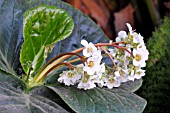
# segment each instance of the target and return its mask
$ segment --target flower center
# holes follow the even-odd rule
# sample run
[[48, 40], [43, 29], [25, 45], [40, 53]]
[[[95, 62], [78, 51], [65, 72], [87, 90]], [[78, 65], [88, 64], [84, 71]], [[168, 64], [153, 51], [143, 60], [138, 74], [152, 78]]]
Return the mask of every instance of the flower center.
[[140, 71], [136, 73], [139, 75], [142, 73]]
[[114, 83], [116, 81], [112, 78], [110, 79], [109, 80], [110, 83]]
[[94, 62], [93, 61], [89, 61], [88, 66], [89, 67], [93, 67], [94, 66]]
[[140, 61], [142, 57], [140, 56], [142, 55], [136, 54], [136, 58], [135, 56], [136, 61]]
[[91, 47], [89, 47], [87, 51], [88, 53], [92, 51], [94, 49]]
[[68, 77], [72, 78], [74, 75], [73, 73], [69, 72], [68, 75]]
[[124, 75], [125, 74], [122, 69], [119, 71], [120, 75]]

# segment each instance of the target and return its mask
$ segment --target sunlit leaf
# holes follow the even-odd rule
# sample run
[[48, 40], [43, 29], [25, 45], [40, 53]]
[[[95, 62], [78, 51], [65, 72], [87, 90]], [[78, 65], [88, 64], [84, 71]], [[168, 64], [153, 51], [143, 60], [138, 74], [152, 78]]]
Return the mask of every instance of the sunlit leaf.
[[72, 18], [70, 16], [65, 10], [57, 8], [58, 7], [52, 6], [38, 6], [25, 12], [24, 17], [23, 31], [24, 37], [24, 42], [22, 46], [21, 55], [20, 59], [23, 69], [28, 75], [29, 69], [32, 69], [31, 73], [35, 72], [40, 69], [40, 68], [43, 64], [47, 55], [51, 52], [53, 48], [55, 43], [68, 37], [72, 32], [74, 25]]

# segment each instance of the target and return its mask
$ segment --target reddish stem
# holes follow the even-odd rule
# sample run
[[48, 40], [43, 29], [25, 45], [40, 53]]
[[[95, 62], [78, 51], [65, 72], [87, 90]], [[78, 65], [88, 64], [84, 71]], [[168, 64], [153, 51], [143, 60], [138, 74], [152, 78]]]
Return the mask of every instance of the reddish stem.
[[68, 53], [66, 53], [60, 54], [53, 58], [49, 61], [48, 60], [47, 64], [45, 64], [41, 70], [38, 72], [40, 73], [50, 64], [57, 59], [63, 56], [69, 55], [67, 56], [75, 55], [79, 57], [82, 61], [83, 65], [86, 65], [84, 64], [85, 60], [84, 57], [83, 57], [80, 55], [76, 53], [70, 52]]
[[125, 42], [112, 42], [111, 44], [109, 43], [102, 43], [94, 44], [94, 45], [99, 47], [104, 46], [113, 46], [117, 44], [125, 44]]
[[119, 49], [124, 49], [126, 51], [134, 58], [133, 54], [128, 50], [127, 49], [127, 48], [116, 45], [113, 46]]
[[113, 58], [108, 51], [101, 47], [99, 48], [104, 51], [110, 58], [112, 62], [114, 65], [114, 70], [116, 70], [116, 66], [117, 67], [115, 63]]
[[72, 64], [71, 64], [67, 62], [63, 62], [58, 64], [57, 64], [52, 67], [44, 74], [42, 78], [44, 78], [53, 70], [57, 67], [61, 65], [65, 65], [68, 66], [69, 69], [73, 69], [73, 68]]

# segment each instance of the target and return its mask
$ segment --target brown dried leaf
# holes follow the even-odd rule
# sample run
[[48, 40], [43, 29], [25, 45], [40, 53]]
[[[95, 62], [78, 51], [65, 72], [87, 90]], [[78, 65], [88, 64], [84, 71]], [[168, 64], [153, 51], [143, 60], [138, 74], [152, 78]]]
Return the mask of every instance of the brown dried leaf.
[[133, 27], [134, 25], [134, 16], [133, 18], [134, 9], [132, 5], [130, 4], [129, 3], [126, 7], [118, 12], [114, 13], [115, 19], [114, 23], [115, 25], [116, 32], [119, 32], [121, 30], [127, 30], [126, 23], [130, 23]]
[[93, 0], [90, 1], [90, 2], [87, 0], [82, 0], [83, 3], [87, 8], [90, 12], [90, 16], [96, 20], [98, 25], [103, 27], [106, 28], [108, 23], [109, 17], [108, 11], [104, 10], [106, 11], [103, 11], [104, 8], [100, 6]]

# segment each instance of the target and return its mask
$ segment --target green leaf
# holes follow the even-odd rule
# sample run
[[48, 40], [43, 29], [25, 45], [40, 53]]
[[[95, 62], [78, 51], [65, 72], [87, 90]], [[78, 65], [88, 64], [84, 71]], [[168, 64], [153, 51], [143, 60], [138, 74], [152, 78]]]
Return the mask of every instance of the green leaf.
[[20, 60], [23, 68], [27, 75], [28, 73], [30, 68], [32, 69], [31, 73], [38, 71], [43, 64], [47, 55], [51, 52], [53, 48], [55, 43], [66, 38], [71, 34], [74, 27], [74, 24], [72, 19], [68, 13], [65, 10], [57, 8], [58, 7], [52, 6], [38, 6], [25, 12], [24, 17], [23, 30], [24, 38], [24, 42], [22, 46], [21, 55]]
[[142, 85], [142, 81], [143, 83], [142, 79], [137, 80], [139, 79], [134, 80], [136, 81], [129, 81], [121, 84], [120, 88], [127, 91], [134, 92], [138, 90]]
[[4, 70], [11, 73], [15, 74], [15, 71], [13, 70], [20, 70], [19, 63], [19, 59], [20, 47], [22, 42], [21, 37], [22, 39], [22, 26], [21, 28], [22, 22], [22, 11], [19, 3], [15, 3], [15, 1], [13, 0], [0, 0], [0, 69]]
[[37, 95], [32, 93], [28, 94], [22, 91], [25, 90], [25, 84], [20, 79], [13, 75], [7, 73], [0, 70], [0, 109], [1, 113], [38, 113], [69, 113], [57, 104], [50, 100], [42, 96]]
[[115, 88], [112, 90], [111, 90], [104, 88], [97, 88], [90, 90], [85, 91], [83, 90], [78, 89], [74, 87], [64, 87], [60, 85], [56, 85], [55, 87], [51, 86], [48, 86], [48, 87], [56, 92], [76, 113], [142, 113], [146, 105], [146, 101], [140, 97], [134, 94], [125, 90]]

